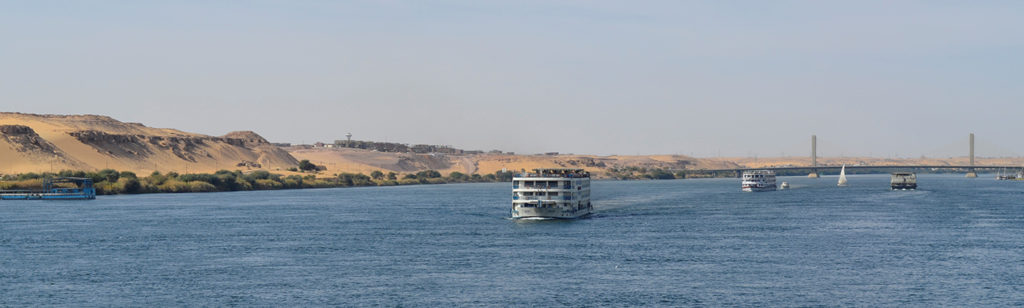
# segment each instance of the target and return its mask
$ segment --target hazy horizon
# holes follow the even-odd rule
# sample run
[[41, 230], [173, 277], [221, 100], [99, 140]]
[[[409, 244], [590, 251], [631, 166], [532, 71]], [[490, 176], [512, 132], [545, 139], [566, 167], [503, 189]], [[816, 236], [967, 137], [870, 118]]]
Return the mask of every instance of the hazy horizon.
[[469, 1], [233, 2], [34, 2], [0, 3], [0, 35], [7, 39], [0, 51], [0, 111], [52, 114], [101, 114], [123, 121], [213, 135], [252, 129], [273, 142], [309, 143], [342, 139], [349, 131], [359, 140], [452, 145], [457, 148], [531, 153], [550, 152], [608, 155], [679, 154], [703, 157], [808, 156], [810, 135], [819, 136], [819, 156], [928, 157], [966, 156], [968, 133], [977, 134], [977, 156], [1022, 156], [1024, 147], [1014, 129], [1024, 111], [1024, 3], [1008, 1], [972, 2], [907, 2], [863, 1], [848, 3], [797, 1], [678, 2], [544, 1], [486, 2]]

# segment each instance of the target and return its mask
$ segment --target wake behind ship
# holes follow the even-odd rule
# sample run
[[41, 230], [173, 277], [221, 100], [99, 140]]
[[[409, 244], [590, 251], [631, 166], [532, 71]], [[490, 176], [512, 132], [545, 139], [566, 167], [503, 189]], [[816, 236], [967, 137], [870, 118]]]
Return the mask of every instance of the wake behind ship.
[[544, 218], [567, 219], [577, 218], [591, 214], [593, 208], [590, 202], [590, 174], [582, 169], [534, 169], [532, 173], [517, 174], [513, 179], [513, 197], [511, 215], [513, 219], [528, 218], [546, 219]]

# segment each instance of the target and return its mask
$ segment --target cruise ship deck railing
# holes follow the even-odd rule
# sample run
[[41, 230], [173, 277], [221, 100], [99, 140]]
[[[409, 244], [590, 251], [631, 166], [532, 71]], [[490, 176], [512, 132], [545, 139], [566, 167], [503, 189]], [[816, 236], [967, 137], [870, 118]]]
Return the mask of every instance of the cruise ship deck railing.
[[[571, 185], [564, 186], [552, 185], [524, 185], [521, 187], [529, 189], [572, 189]], [[520, 188], [516, 185], [515, 184], [513, 188]]]
[[[514, 200], [518, 200], [535, 201], [533, 200], [542, 201], [557, 201], [559, 200], [556, 196], [555, 198], [549, 197], [526, 196], [521, 197], [515, 196], [513, 198]], [[569, 199], [561, 199], [564, 200], [571, 200]], [[566, 198], [572, 198], [570, 197], [563, 197]]]
[[515, 177], [536, 178], [589, 178], [589, 175], [575, 174], [519, 174]]

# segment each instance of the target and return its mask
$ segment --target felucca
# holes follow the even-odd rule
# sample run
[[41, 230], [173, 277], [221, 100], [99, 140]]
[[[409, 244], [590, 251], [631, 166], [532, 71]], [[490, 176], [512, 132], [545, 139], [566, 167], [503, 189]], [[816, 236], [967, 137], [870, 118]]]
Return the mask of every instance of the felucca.
[[847, 179], [845, 175], [845, 163], [842, 167], [839, 177], [839, 178], [837, 186], [838, 186], [842, 187], [847, 186]]

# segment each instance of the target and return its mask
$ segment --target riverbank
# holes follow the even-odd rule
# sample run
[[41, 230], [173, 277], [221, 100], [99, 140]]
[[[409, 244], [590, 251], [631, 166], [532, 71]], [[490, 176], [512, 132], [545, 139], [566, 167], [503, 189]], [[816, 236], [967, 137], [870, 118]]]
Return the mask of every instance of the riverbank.
[[82, 177], [92, 179], [98, 195], [161, 193], [214, 192], [295, 189], [379, 186], [492, 182], [511, 182], [512, 172], [499, 172], [484, 175], [455, 172], [444, 175], [437, 171], [431, 170], [401, 175], [391, 172], [374, 171], [369, 175], [358, 173], [343, 173], [326, 176], [322, 174], [286, 175], [277, 174], [262, 170], [249, 172], [222, 170], [212, 173], [195, 173], [181, 174], [174, 172], [163, 173], [154, 172], [147, 176], [141, 177], [132, 172], [106, 169], [95, 172], [65, 170], [57, 173], [27, 173], [16, 175], [6, 175], [0, 178], [0, 190], [17, 189], [41, 189], [44, 179], [55, 177]]

